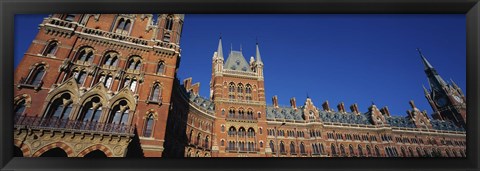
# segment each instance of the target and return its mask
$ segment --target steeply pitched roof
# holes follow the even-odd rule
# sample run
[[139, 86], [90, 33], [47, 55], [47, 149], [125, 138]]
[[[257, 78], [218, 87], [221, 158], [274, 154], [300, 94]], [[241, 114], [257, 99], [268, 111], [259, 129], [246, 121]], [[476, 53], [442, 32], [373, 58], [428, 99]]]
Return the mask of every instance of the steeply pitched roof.
[[224, 65], [225, 70], [226, 69], [239, 71], [243, 71], [252, 72], [248, 63], [245, 59], [241, 51], [231, 51]]

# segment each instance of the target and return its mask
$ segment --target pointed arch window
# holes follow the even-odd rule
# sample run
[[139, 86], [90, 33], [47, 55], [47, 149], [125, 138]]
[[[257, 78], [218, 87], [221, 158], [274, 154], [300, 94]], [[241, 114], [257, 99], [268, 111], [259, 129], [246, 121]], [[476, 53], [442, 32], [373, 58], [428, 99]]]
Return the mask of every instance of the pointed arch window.
[[81, 48], [79, 52], [77, 52], [76, 60], [78, 61], [85, 62], [90, 62], [90, 64], [93, 60], [94, 56], [94, 50], [92, 48], [88, 47], [85, 47]]
[[275, 153], [275, 148], [273, 140], [272, 139], [269, 143], [269, 145], [272, 151], [272, 153]]
[[160, 61], [157, 66], [157, 70], [156, 73], [160, 75], [163, 75], [164, 73], [165, 65], [163, 61]]
[[98, 97], [94, 97], [91, 99], [83, 105], [81, 112], [78, 119], [79, 121], [88, 122], [98, 122], [101, 116], [102, 112], [102, 105], [100, 102], [100, 98]]
[[302, 141], [300, 144], [300, 153], [302, 154], [306, 154], [305, 147], [304, 143]]
[[174, 21], [173, 22], [173, 17], [170, 15], [166, 17], [166, 21], [165, 28], [167, 30], [172, 30]]
[[23, 99], [18, 102], [17, 103], [14, 109], [15, 114], [16, 116], [20, 116], [23, 115], [24, 112], [26, 108], [26, 103], [25, 99]]
[[377, 157], [380, 157], [381, 156], [380, 151], [378, 147], [379, 146], [375, 146], [375, 153]]
[[337, 156], [336, 148], [334, 144], [331, 144], [331, 150], [332, 156]]
[[31, 72], [31, 73], [27, 79], [26, 83], [27, 85], [40, 86], [43, 82], [42, 80], [45, 74], [46, 70], [44, 65], [39, 65], [41, 66], [38, 66], [34, 69]]
[[290, 154], [294, 155], [295, 153], [296, 155], [295, 146], [295, 145], [292, 141], [290, 144]]
[[366, 148], [368, 157], [372, 156], [372, 154], [371, 149], [369, 145], [367, 145]]
[[144, 132], [143, 136], [146, 137], [151, 137], [153, 132], [154, 118], [152, 113], [151, 112], [145, 120], [144, 131]]
[[72, 74], [74, 78], [77, 82], [78, 84], [83, 85], [83, 83], [87, 75], [86, 71], [84, 70], [80, 71], [81, 72], [77, 71], [73, 71], [73, 74]]
[[131, 25], [132, 23], [130, 19], [120, 18], [118, 21], [116, 26], [115, 27], [115, 33], [121, 34], [124, 35], [128, 35], [130, 30]]
[[284, 142], [282, 140], [280, 143], [280, 153], [285, 154], [286, 153], [285, 150]]
[[133, 79], [130, 84], [130, 90], [135, 93], [136, 91], [137, 84], [137, 80], [135, 79]]
[[360, 145], [358, 145], [358, 153], [360, 154], [357, 154], [361, 157], [363, 157], [364, 156], [362, 146]]
[[60, 97], [53, 100], [49, 107], [48, 106], [47, 111], [45, 115], [44, 114], [44, 118], [49, 119], [68, 119], [70, 115], [72, 108], [72, 104], [71, 95], [67, 93], [65, 93], [60, 96]]
[[54, 56], [58, 48], [58, 42], [56, 41], [51, 41], [45, 48], [42, 54], [44, 56]]
[[153, 86], [151, 91], [149, 100], [152, 102], [156, 102], [157, 103], [161, 101], [161, 97], [162, 89], [158, 83], [155, 83], [154, 86]]
[[129, 106], [128, 108], [127, 103], [125, 100], [121, 100], [118, 104], [114, 105], [114, 106], [111, 111], [109, 117], [107, 121], [107, 123], [120, 124], [124, 124], [125, 126], [128, 122], [129, 110]]
[[117, 66], [118, 62], [118, 54], [114, 52], [110, 52], [105, 55], [103, 65], [108, 66]]

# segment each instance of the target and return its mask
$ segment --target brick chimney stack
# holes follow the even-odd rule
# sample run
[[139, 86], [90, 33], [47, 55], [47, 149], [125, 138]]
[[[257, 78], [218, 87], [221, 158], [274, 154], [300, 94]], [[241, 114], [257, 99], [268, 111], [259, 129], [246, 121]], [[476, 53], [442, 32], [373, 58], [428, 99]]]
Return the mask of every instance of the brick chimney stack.
[[276, 95], [272, 97], [272, 102], [274, 107], [277, 108], [278, 108], [278, 98]]
[[390, 117], [391, 116], [389, 111], [388, 106], [386, 106], [381, 109], [380, 110], [383, 114], [389, 116]]
[[359, 106], [355, 103], [350, 106], [351, 111], [355, 113], [355, 114], [359, 114], [360, 113], [358, 107]]
[[345, 109], [344, 104], [342, 101], [341, 103], [337, 105], [338, 111], [344, 113], [345, 113]]
[[328, 101], [325, 101], [322, 105], [324, 111], [330, 111], [330, 109]]
[[294, 98], [293, 96], [290, 100], [291, 107], [294, 109], [297, 109], [296, 102], [295, 96]]

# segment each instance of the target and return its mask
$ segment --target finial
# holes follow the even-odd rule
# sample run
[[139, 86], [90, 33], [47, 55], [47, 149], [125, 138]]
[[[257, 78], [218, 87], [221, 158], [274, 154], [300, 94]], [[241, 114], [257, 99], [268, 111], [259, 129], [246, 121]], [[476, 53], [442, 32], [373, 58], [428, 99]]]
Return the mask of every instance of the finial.
[[222, 39], [222, 33], [220, 31], [219, 38], [220, 39]]
[[418, 52], [420, 56], [424, 56], [423, 55], [420, 48], [416, 48], [416, 49]]
[[309, 98], [309, 95], [307, 91], [306, 94], [307, 98]]

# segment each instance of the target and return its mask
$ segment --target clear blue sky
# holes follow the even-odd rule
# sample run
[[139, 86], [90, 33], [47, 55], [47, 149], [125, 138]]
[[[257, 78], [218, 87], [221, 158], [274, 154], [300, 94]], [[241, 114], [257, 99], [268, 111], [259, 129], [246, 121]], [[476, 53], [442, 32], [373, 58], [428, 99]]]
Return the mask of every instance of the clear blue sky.
[[[211, 73], [211, 58], [217, 47], [219, 35], [222, 34], [224, 56], [228, 56], [232, 44], [234, 50], [239, 50], [241, 45], [244, 56], [248, 58], [255, 55], [255, 43], [257, 37], [264, 65], [264, 70], [267, 104], [271, 104], [271, 96], [278, 95], [280, 105], [288, 106], [290, 97], [296, 97], [298, 106], [304, 104], [307, 92], [316, 106], [321, 108], [321, 104], [327, 99], [334, 109], [339, 102], [344, 102], [347, 108], [354, 103], [358, 103], [361, 112], [366, 112], [372, 101], [379, 107], [388, 106], [392, 114], [406, 116], [405, 111], [410, 109], [408, 100], [414, 100], [419, 110], [427, 110], [430, 115], [432, 110], [424, 96], [422, 84], [429, 88], [420, 58], [416, 50], [417, 46], [445, 80], [453, 79], [466, 94], [466, 39], [465, 18], [464, 14], [446, 15], [431, 14], [413, 15], [375, 15], [371, 14], [339, 15], [252, 15], [193, 15], [187, 14], [185, 20], [181, 42], [182, 58], [178, 76], [182, 79], [193, 76], [193, 82], [201, 82], [200, 96], [209, 97], [209, 84]], [[15, 67], [37, 32], [38, 25], [46, 15], [17, 15], [15, 22]]]

